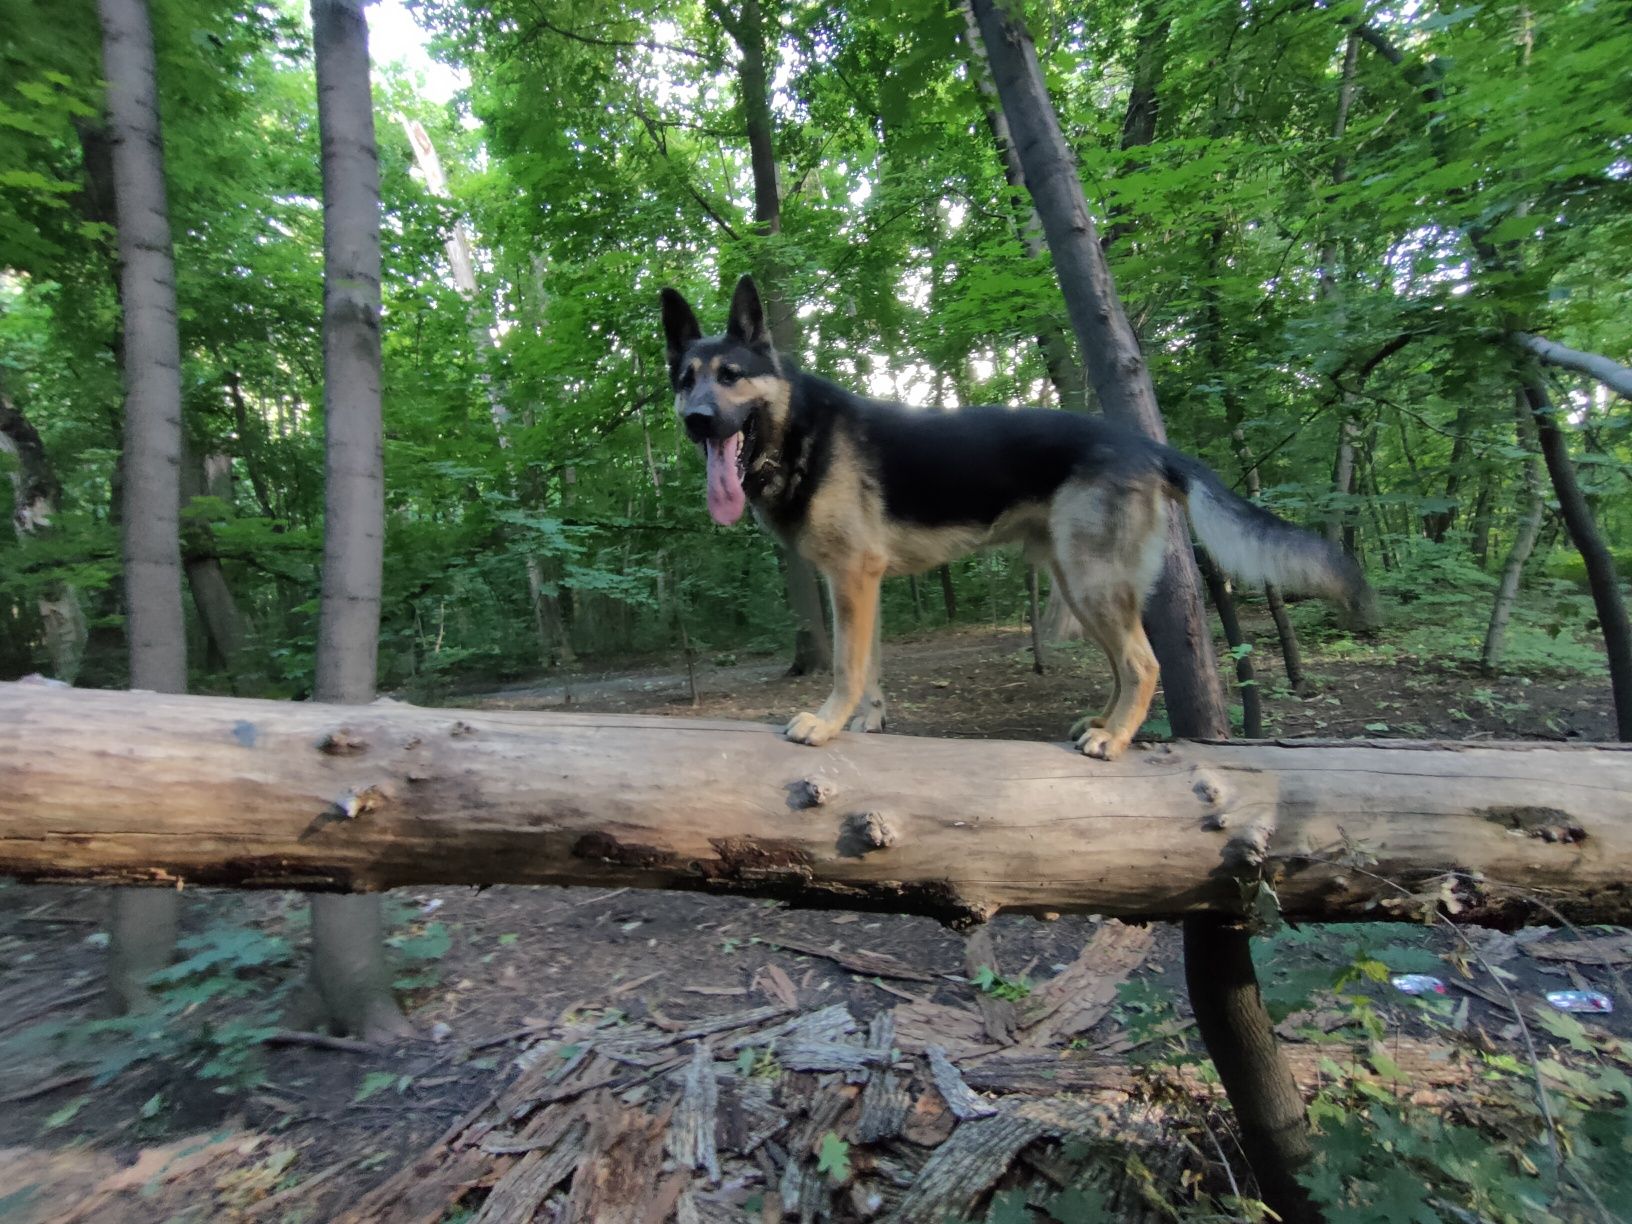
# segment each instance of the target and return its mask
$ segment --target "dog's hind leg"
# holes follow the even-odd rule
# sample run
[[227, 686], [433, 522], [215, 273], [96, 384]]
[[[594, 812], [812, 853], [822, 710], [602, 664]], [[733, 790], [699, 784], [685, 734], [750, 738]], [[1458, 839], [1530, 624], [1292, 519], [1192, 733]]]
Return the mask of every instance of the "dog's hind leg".
[[829, 697], [815, 713], [797, 713], [784, 731], [788, 739], [815, 746], [826, 743], [843, 728], [861, 700], [870, 678], [869, 661], [874, 642], [881, 581], [886, 565], [883, 555], [865, 553], [853, 559], [843, 571], [829, 575], [834, 611], [834, 686]]
[[875, 615], [872, 643], [867, 670], [867, 677], [860, 707], [848, 723], [846, 729], [855, 732], [882, 732], [886, 725], [886, 703], [881, 684], [882, 646], [882, 610]]
[[1146, 717], [1156, 689], [1159, 668], [1141, 622], [1142, 601], [1160, 567], [1165, 524], [1164, 507], [1157, 489], [1137, 485], [1092, 487], [1057, 502], [1051, 526], [1055, 544], [1054, 567], [1064, 597], [1090, 637], [1104, 649], [1114, 675], [1113, 700], [1100, 720], [1092, 720], [1076, 741], [1078, 748], [1087, 755], [1112, 761], [1124, 751]]
[[1054, 580], [1069, 610], [1083, 626], [1084, 636], [1098, 646], [1112, 662], [1112, 690], [1102, 714], [1081, 718], [1073, 727], [1070, 734], [1073, 740], [1079, 740], [1087, 729], [1105, 727], [1121, 696], [1122, 686], [1121, 669], [1114, 664], [1116, 653], [1112, 642], [1099, 635], [1097, 631], [1098, 626], [1089, 622], [1078, 608], [1073, 595], [1071, 582], [1064, 573], [1060, 564], [1056, 562], [1052, 566]]

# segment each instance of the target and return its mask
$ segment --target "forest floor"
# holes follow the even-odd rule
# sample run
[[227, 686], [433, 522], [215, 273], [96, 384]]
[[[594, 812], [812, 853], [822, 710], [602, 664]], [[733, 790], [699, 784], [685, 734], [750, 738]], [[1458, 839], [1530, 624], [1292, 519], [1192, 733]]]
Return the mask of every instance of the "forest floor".
[[[1158, 1217], [1153, 1198], [1224, 1186], [1242, 1165], [1207, 1079], [1173, 1051], [1197, 1046], [1183, 991], [1177, 931], [1079, 919], [1001, 918], [969, 940], [924, 919], [790, 911], [750, 900], [624, 890], [420, 889], [389, 898], [416, 1039], [384, 1051], [276, 1030], [303, 958], [306, 907], [294, 896], [190, 892], [184, 928], [217, 963], [164, 1037], [94, 1027], [108, 898], [95, 889], [0, 888], [0, 1221], [287, 1220], [498, 1220], [557, 1219], [745, 1220], [981, 1217], [1008, 1204], [1009, 1219]], [[1583, 964], [1566, 933], [1458, 934], [1437, 928], [1365, 926], [1285, 932], [1259, 947], [1268, 997], [1291, 999], [1281, 1032], [1307, 1089], [1330, 1062], [1368, 1059], [1355, 1008], [1305, 984], [1365, 956], [1443, 979], [1448, 994], [1425, 1005], [1378, 982], [1356, 988], [1386, 1027], [1389, 1061], [1358, 1068], [1391, 1092], [1431, 1103], [1474, 1075], [1478, 1049], [1515, 1050], [1551, 990], [1590, 987], [1615, 997], [1616, 1013], [1586, 1021], [1600, 1031], [1632, 1034], [1632, 1001], [1620, 980], [1632, 943], [1615, 933]], [[1310, 644], [1306, 695], [1286, 692], [1275, 659], [1259, 660], [1269, 736], [1610, 738], [1606, 682], [1572, 675], [1488, 678], [1411, 657], [1338, 655]], [[1104, 663], [1082, 647], [1055, 648], [1037, 677], [1023, 632], [989, 628], [924, 632], [886, 645], [891, 730], [918, 734], [1056, 739], [1105, 689]], [[450, 699], [456, 704], [782, 720], [826, 691], [823, 677], [786, 678], [775, 661], [699, 667], [694, 707], [683, 665], [522, 685]], [[701, 1170], [678, 1174], [664, 1147]]]

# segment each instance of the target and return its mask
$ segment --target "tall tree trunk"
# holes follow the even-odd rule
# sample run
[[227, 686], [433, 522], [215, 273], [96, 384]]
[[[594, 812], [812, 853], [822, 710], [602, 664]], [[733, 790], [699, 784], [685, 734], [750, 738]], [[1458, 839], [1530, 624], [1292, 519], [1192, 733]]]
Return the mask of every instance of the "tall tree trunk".
[[948, 624], [954, 623], [957, 617], [957, 605], [956, 594], [949, 565], [943, 564], [937, 570], [941, 587], [946, 618]]
[[[38, 432], [28, 418], [8, 398], [5, 387], [0, 382], [0, 452], [12, 456], [13, 524], [19, 537], [30, 538], [49, 532], [60, 502], [61, 489]], [[88, 625], [75, 588], [68, 582], [52, 581], [36, 600], [53, 677], [71, 685], [76, 680], [88, 636]]]
[[1569, 455], [1567, 443], [1559, 425], [1558, 415], [1538, 370], [1532, 362], [1521, 368], [1522, 388], [1537, 429], [1538, 440], [1566, 528], [1584, 563], [1605, 645], [1616, 717], [1617, 737], [1623, 741], [1632, 741], [1632, 627], [1621, 595], [1613, 557], [1598, 530]]
[[[384, 514], [381, 403], [379, 183], [364, 0], [312, 0], [324, 200], [324, 341], [325, 505], [324, 550], [314, 692], [317, 702], [364, 705], [375, 696], [383, 553]], [[381, 902], [377, 895], [313, 895], [313, 987], [332, 1028], [378, 1040], [411, 1032], [393, 998], [384, 953]]]
[[1045, 671], [1042, 628], [1040, 621], [1038, 568], [1034, 565], [1027, 567], [1027, 614], [1033, 657], [1033, 672], [1041, 676]]
[[[1025, 190], [1024, 174], [990, 72], [976, 19], [966, 0], [961, 6], [968, 38], [970, 74], [981, 97], [983, 114], [1001, 158], [1006, 181], [1013, 190]], [[1036, 341], [1050, 378], [1059, 397], [1062, 408], [1085, 413], [1090, 407], [1083, 365], [1070, 338], [1052, 316], [1045, 316], [1038, 326]], [[1016, 234], [1029, 259], [1042, 261], [1048, 254], [1036, 208], [1027, 206], [1025, 218], [1016, 220]], [[1064, 610], [1063, 597], [1052, 597]]]
[[1480, 670], [1487, 675], [1495, 673], [1499, 668], [1505, 645], [1505, 634], [1517, 596], [1524, 568], [1532, 552], [1539, 533], [1545, 509], [1541, 483], [1541, 463], [1533, 448], [1537, 445], [1528, 399], [1522, 390], [1515, 390], [1516, 434], [1519, 445], [1531, 453], [1525, 460], [1522, 470], [1524, 501], [1515, 535], [1504, 563], [1480, 657]]
[[[1134, 64], [1120, 143], [1122, 151], [1150, 145], [1156, 138], [1160, 109], [1160, 88], [1165, 69], [1170, 18], [1160, 0], [1144, 0], [1134, 34]], [[1058, 585], [1052, 586], [1043, 619], [1045, 639], [1053, 641], [1080, 640], [1084, 629], [1070, 610]], [[1024, 178], [1007, 132], [1007, 124], [1000, 107], [988, 112], [989, 126], [995, 118], [1004, 125], [999, 143], [1005, 149], [1006, 163], [1013, 163], [1010, 185], [1023, 186]], [[1108, 253], [1117, 242], [1132, 232], [1132, 226], [1112, 215], [1100, 242]], [[972, 44], [979, 48], [979, 59], [985, 61], [984, 45], [975, 42], [980, 32], [966, 1], [964, 7]], [[1032, 224], [1041, 227], [1033, 208]]]
[[[478, 285], [475, 277], [471, 238], [462, 219], [455, 219], [444, 244], [452, 279], [467, 301], [469, 332], [476, 357], [482, 364], [480, 378], [499, 449], [507, 454], [512, 444], [508, 426], [510, 412], [491, 370], [498, 348], [488, 311], [477, 309]], [[541, 666], [548, 667], [557, 662], [570, 665], [575, 658], [561, 613], [557, 591], [562, 567], [557, 558], [548, 577], [538, 556], [529, 550], [524, 561], [526, 583], [539, 645]], [[400, 121], [428, 189], [436, 196], [446, 198], [449, 192], [435, 144], [419, 121], [399, 114]], [[505, 464], [507, 482], [514, 489], [519, 482], [508, 458]]]
[[[738, 46], [739, 56], [737, 70], [739, 93], [748, 139], [753, 182], [755, 231], [763, 237], [774, 237], [781, 229], [780, 195], [769, 94], [770, 76], [764, 17], [759, 0], [742, 0], [735, 11], [716, 1], [709, 6]], [[831, 646], [823, 622], [820, 589], [814, 567], [794, 549], [785, 550], [788, 605], [795, 618], [796, 634], [789, 675], [803, 675], [832, 668]], [[773, 254], [761, 254], [758, 276], [768, 324], [777, 349], [796, 358], [799, 353], [797, 320], [786, 294], [786, 273]]]
[[[994, 77], [1037, 212], [1041, 218], [1065, 301], [1087, 363], [1093, 390], [1107, 418], [1164, 442], [1166, 435], [1146, 365], [1116, 290], [1070, 154], [1038, 69], [1034, 47], [1022, 21], [996, 0], [974, 0]], [[1228, 722], [1200, 596], [1200, 583], [1182, 514], [1170, 519], [1168, 559], [1147, 616], [1175, 729], [1180, 734], [1207, 736], [1227, 734]], [[1191, 720], [1208, 730], [1182, 731], [1179, 724]]]
[[[1074, 163], [1046, 89], [1033, 44], [1022, 18], [1007, 6], [1014, 0], [972, 0], [993, 74], [1037, 212], [1040, 216], [1094, 392], [1107, 417], [1163, 441], [1166, 436], [1147, 368], [1112, 281]], [[1302, 1103], [1289, 1065], [1279, 1050], [1253, 974], [1249, 937], [1244, 927], [1193, 918], [1186, 926], [1186, 944], [1206, 946], [1209, 956], [1226, 957], [1235, 972], [1227, 981], [1213, 978], [1199, 960], [1190, 961], [1188, 977], [1202, 1033], [1237, 1112], [1244, 1147], [1271, 1206], [1286, 1221], [1310, 1220], [1317, 1214], [1293, 1174], [1310, 1157], [1311, 1145]], [[1199, 592], [1199, 581], [1183, 515], [1172, 515], [1163, 576], [1148, 615], [1173, 731], [1190, 738], [1226, 738], [1230, 729]]]
[[[130, 688], [166, 693], [185, 692], [187, 677], [186, 642], [182, 607], [180, 542], [181, 374], [174, 272], [151, 26], [146, 0], [99, 0], [112, 176], [120, 262], [120, 296], [123, 306], [125, 405], [121, 507]], [[122, 890], [114, 896], [107, 1003], [118, 1012], [151, 1006], [145, 979], [172, 960], [179, 917], [179, 893]]]
[[[1356, 447], [1361, 434], [1357, 396], [1347, 388], [1340, 390], [1340, 415], [1332, 474], [1333, 497], [1336, 504], [1327, 521], [1325, 530], [1328, 541], [1343, 548], [1351, 556], [1355, 556], [1357, 545], [1354, 517], [1347, 500], [1354, 495], [1356, 470]], [[1332, 136], [1334, 144], [1343, 140], [1355, 91], [1355, 73], [1359, 38], [1352, 32], [1347, 39]], [[1343, 307], [1342, 271], [1339, 267], [1339, 248], [1335, 240], [1328, 238], [1321, 248], [1317, 291], [1320, 298], [1335, 301], [1341, 319]], [[1340, 151], [1333, 156], [1332, 188], [1340, 187], [1348, 177], [1348, 158]]]
[[[1225, 231], [1222, 225], [1214, 227], [1209, 255], [1209, 282], [1204, 294], [1206, 306], [1206, 325], [1210, 358], [1216, 376], [1221, 382], [1226, 425], [1241, 468], [1248, 497], [1255, 502], [1260, 500], [1262, 488], [1260, 467], [1246, 435], [1245, 412], [1230, 376], [1222, 306], [1217, 288]], [[1301, 649], [1280, 591], [1273, 583], [1265, 583], [1264, 592], [1276, 629], [1289, 687], [1300, 694], [1305, 686], [1301, 662]], [[1224, 614], [1211, 576], [1206, 579], [1222, 618]], [[1254, 705], [1261, 705], [1254, 691]], [[1244, 696], [1244, 712], [1248, 709]]]

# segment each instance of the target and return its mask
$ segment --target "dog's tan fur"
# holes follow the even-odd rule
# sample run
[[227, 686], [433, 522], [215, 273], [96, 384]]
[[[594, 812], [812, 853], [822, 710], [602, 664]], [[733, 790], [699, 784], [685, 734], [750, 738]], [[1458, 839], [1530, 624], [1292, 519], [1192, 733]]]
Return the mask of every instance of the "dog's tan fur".
[[800, 526], [785, 539], [824, 574], [832, 590], [835, 669], [834, 688], [819, 710], [799, 714], [788, 724], [788, 737], [815, 746], [829, 741], [863, 707], [851, 729], [874, 730], [883, 720], [877, 616], [880, 582], [886, 576], [920, 573], [987, 547], [1019, 541], [1028, 558], [1048, 565], [1068, 604], [1111, 663], [1113, 694], [1103, 714], [1092, 719], [1077, 744], [1087, 754], [1111, 760], [1124, 751], [1145, 719], [1154, 696], [1159, 669], [1140, 620], [1143, 599], [1159, 571], [1166, 534], [1166, 502], [1173, 491], [1153, 477], [1110, 489], [1102, 482], [1070, 481], [1050, 500], [1022, 504], [999, 518], [990, 528], [962, 527], [924, 528], [892, 519], [855, 453], [853, 439], [836, 438], [834, 459]]

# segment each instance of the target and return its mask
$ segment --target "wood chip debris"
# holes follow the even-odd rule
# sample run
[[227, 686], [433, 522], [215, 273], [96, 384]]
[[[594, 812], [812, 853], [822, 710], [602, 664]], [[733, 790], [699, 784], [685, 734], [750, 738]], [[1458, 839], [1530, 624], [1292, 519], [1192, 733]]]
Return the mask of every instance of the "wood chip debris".
[[885, 954], [862, 950], [847, 950], [834, 945], [826, 945], [789, 936], [761, 936], [762, 942], [785, 950], [827, 959], [852, 972], [868, 977], [880, 977], [922, 982], [934, 982], [940, 980], [936, 975], [923, 971]]
[[967, 1084], [957, 1069], [948, 1058], [944, 1047], [932, 1045], [925, 1048], [934, 1084], [955, 1116], [963, 1121], [989, 1116], [997, 1112], [997, 1108], [977, 1095]]
[[[1161, 1170], [1165, 1185], [1201, 1171], [1212, 1158], [1174, 1138], [1159, 1111], [1187, 1099], [1215, 1108], [1218, 1089], [1196, 1069], [1140, 1070], [1117, 1055], [1028, 1043], [992, 1044], [979, 1011], [917, 1001], [857, 1018], [843, 1002], [798, 1015], [778, 1004], [695, 1020], [558, 1021], [508, 1083], [458, 1120], [441, 1138], [338, 1217], [346, 1224], [433, 1224], [459, 1205], [484, 1224], [550, 1220], [711, 1223], [755, 1218], [747, 1206], [757, 1198], [767, 1205], [760, 1219], [934, 1221], [985, 1216], [985, 1200], [1000, 1186], [1049, 1196], [1064, 1175], [1090, 1182], [1130, 1221], [1155, 1221], [1130, 1170]], [[1400, 1038], [1385, 1050], [1418, 1096], [1469, 1080], [1476, 1064], [1440, 1045]], [[1287, 1049], [1300, 1085], [1312, 1088], [1332, 1059], [1365, 1070], [1370, 1051], [1328, 1044]], [[841, 1143], [848, 1172], [838, 1175], [821, 1161]], [[937, 1023], [968, 1040], [927, 1041]], [[1043, 1020], [1062, 1014], [1044, 1003]]]

